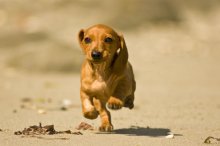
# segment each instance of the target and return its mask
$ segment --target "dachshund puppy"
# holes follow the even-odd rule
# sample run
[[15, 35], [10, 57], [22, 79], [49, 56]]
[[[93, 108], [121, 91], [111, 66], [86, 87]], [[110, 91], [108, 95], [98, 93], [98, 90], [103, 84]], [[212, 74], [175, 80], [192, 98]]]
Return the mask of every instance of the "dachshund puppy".
[[86, 57], [82, 65], [81, 74], [81, 84], [80, 93], [82, 105], [82, 109], [84, 117], [91, 119], [96, 119], [100, 114], [101, 120], [101, 125], [99, 129], [101, 131], [113, 131], [113, 126], [111, 122], [111, 118], [110, 113], [106, 107], [106, 103], [109, 109], [117, 110], [126, 107], [132, 109], [134, 105], [133, 103], [134, 99], [134, 94], [136, 85], [132, 68], [131, 64], [128, 61], [128, 51], [123, 36], [116, 33], [113, 29], [109, 27], [104, 25], [99, 24], [84, 30], [80, 30], [78, 37], [80, 45]]

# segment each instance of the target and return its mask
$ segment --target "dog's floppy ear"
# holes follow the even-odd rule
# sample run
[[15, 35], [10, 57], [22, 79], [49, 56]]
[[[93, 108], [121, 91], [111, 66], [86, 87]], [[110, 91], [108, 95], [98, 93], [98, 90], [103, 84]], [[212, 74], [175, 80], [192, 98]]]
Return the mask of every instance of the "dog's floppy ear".
[[78, 40], [81, 47], [82, 48], [83, 48], [83, 44], [84, 34], [85, 33], [83, 29], [81, 29], [78, 34]]
[[128, 58], [128, 52], [127, 48], [123, 35], [118, 35], [119, 39], [119, 51], [116, 58], [114, 63], [113, 66], [113, 72], [118, 73], [119, 73], [123, 72], [127, 64]]
[[118, 55], [118, 59], [120, 60], [123, 65], [125, 65], [127, 63], [128, 59], [128, 52], [127, 48], [123, 35], [119, 35], [120, 45], [120, 51]]

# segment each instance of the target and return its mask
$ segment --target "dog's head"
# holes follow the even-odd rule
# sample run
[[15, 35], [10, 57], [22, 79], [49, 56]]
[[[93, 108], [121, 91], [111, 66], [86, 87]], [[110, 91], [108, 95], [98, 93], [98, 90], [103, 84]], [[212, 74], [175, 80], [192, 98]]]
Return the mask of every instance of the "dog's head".
[[124, 43], [124, 40], [122, 36], [117, 34], [113, 29], [107, 26], [99, 24], [91, 27], [85, 30], [80, 30], [78, 37], [80, 45], [86, 55], [86, 59], [91, 62], [96, 63], [100, 63], [109, 61], [113, 61], [112, 60], [117, 53], [118, 52], [120, 51], [120, 48], [122, 48], [122, 43]]

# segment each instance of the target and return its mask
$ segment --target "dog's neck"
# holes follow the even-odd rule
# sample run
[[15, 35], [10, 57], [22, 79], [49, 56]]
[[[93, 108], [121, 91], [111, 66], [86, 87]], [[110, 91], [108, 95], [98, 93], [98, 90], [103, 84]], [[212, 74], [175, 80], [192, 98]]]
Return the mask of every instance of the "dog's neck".
[[110, 59], [107, 61], [97, 64], [90, 61], [88, 61], [88, 63], [92, 71], [93, 75], [99, 78], [101, 78], [105, 80], [109, 80], [107, 79], [112, 80], [110, 79], [112, 75], [111, 72], [112, 74], [112, 69], [113, 65], [115, 62], [117, 55], [114, 55], [112, 59]]
[[92, 70], [93, 75], [99, 78], [106, 79], [108, 79], [110, 75], [111, 69], [110, 63], [108, 62], [107, 62], [97, 63], [99, 64], [95, 63], [89, 62], [89, 64]]

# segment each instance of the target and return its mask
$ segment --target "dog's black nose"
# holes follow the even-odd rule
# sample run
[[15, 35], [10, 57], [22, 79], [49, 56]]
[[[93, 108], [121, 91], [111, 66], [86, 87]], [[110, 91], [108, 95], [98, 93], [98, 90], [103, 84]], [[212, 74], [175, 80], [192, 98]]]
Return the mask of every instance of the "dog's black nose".
[[92, 51], [91, 55], [94, 60], [100, 60], [102, 57], [102, 53], [98, 51]]

